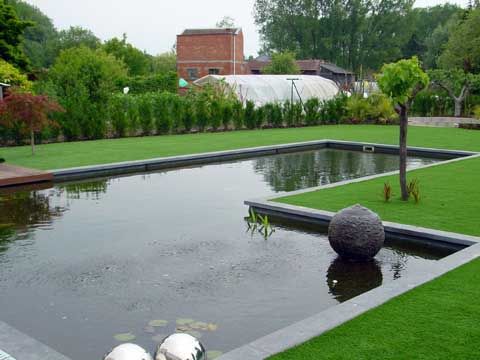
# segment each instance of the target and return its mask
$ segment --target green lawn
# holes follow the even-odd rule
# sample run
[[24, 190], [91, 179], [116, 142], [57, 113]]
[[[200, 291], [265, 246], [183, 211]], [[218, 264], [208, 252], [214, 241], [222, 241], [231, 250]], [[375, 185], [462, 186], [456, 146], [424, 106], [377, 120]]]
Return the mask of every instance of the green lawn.
[[364, 314], [306, 343], [270, 358], [271, 360], [348, 359], [357, 360], [390, 359], [480, 359], [480, 304], [477, 300], [480, 296], [480, 258], [435, 280], [396, 298], [383, 305]]
[[[399, 200], [400, 193], [398, 176], [381, 177], [373, 180], [360, 182], [281, 198], [274, 201], [312, 208], [333, 211], [337, 211], [354, 204], [358, 203], [369, 208], [378, 213], [383, 220], [420, 226], [448, 231], [480, 236], [480, 158], [475, 158], [462, 161], [409, 172], [408, 179], [419, 179], [421, 197], [420, 204], [415, 204], [413, 200], [406, 202]], [[389, 182], [394, 190], [394, 197], [389, 203], [385, 202], [383, 198], [383, 186], [385, 182]]]
[[[78, 166], [178, 155], [278, 144], [330, 138], [331, 139], [361, 141], [394, 144], [398, 143], [398, 126], [352, 125], [341, 125], [337, 126], [324, 126], [289, 129], [256, 130], [184, 135], [158, 136], [50, 144], [37, 146], [37, 152], [35, 156], [30, 155], [30, 146], [5, 148], [0, 149], [0, 157], [4, 157], [9, 163], [41, 169], [54, 169]], [[420, 146], [469, 150], [480, 150], [480, 132], [460, 129], [416, 127], [410, 127], [409, 136], [409, 144], [413, 146]]]

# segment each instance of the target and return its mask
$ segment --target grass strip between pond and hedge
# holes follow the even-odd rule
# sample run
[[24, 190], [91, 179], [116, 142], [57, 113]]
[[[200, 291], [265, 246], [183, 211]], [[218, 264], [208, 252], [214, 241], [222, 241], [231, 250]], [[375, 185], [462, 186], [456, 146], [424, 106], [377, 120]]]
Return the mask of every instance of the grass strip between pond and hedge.
[[[480, 296], [480, 258], [437, 279], [398, 297], [304, 344], [272, 357], [273, 360], [338, 359], [475, 359], [480, 358], [480, 302], [476, 301]], [[50, 144], [37, 146], [37, 155], [31, 156], [29, 146], [0, 149], [0, 155], [10, 163], [42, 169], [53, 169], [215, 151], [324, 139], [346, 140], [388, 144], [398, 144], [398, 126], [357, 125], [336, 125], [314, 127], [146, 137]], [[422, 199], [419, 204], [399, 201], [398, 176], [388, 176], [358, 183], [281, 198], [276, 201], [319, 209], [335, 211], [358, 202], [379, 213], [384, 220], [480, 236], [480, 157], [408, 172], [410, 179], [419, 178]], [[476, 151], [480, 151], [480, 131], [448, 128], [409, 127], [409, 146]], [[383, 185], [388, 180], [395, 191], [391, 203], [384, 203], [382, 196]]]
[[[139, 137], [58, 143], [41, 145], [36, 146], [36, 154], [32, 156], [30, 146], [0, 148], [0, 156], [6, 159], [7, 163], [45, 170], [154, 158], [243, 148], [306, 141], [328, 139], [357, 141], [390, 144], [398, 144], [398, 126], [366, 125], [324, 125], [322, 126], [281, 129], [231, 131], [226, 132]], [[480, 151], [480, 131], [448, 128], [409, 127], [409, 146], [416, 146], [463, 150]]]

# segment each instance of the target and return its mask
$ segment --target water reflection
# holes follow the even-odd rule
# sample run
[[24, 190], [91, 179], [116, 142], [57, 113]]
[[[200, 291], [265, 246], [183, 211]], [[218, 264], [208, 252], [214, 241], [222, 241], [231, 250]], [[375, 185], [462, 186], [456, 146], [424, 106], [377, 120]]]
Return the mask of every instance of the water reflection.
[[331, 294], [340, 302], [344, 302], [365, 292], [374, 289], [382, 284], [383, 278], [381, 267], [379, 263], [375, 260], [364, 262], [353, 262], [337, 257], [330, 265], [327, 272], [327, 283]]
[[109, 180], [99, 180], [95, 181], [91, 181], [76, 183], [70, 183], [57, 187], [57, 195], [65, 194], [68, 199], [77, 199], [84, 198], [94, 200], [100, 200], [101, 196], [102, 195], [107, 193], [107, 189], [109, 184]]
[[[278, 156], [263, 157], [254, 160], [254, 171], [263, 175], [264, 179], [276, 191], [291, 191], [303, 188], [312, 187], [354, 178], [392, 171], [398, 168], [398, 156], [365, 153], [354, 151], [342, 151], [331, 149], [325, 149], [321, 151], [309, 151]], [[433, 159], [408, 158], [410, 167], [431, 163], [437, 161]]]
[[55, 217], [59, 217], [63, 211], [62, 207], [52, 206], [48, 194], [36, 190], [32, 191], [24, 191], [9, 193], [3, 193], [0, 197], [0, 252], [6, 251], [8, 243], [14, 240], [24, 239], [28, 238], [32, 228], [42, 227], [50, 225]]

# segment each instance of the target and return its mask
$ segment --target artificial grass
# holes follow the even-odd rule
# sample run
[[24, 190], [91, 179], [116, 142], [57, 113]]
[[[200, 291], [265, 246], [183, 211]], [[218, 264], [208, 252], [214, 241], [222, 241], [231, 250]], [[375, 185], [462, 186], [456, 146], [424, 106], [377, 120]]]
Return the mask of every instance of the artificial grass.
[[[280, 144], [321, 139], [329, 139], [359, 141], [393, 144], [398, 144], [398, 126], [358, 125], [331, 125], [323, 126], [283, 129], [233, 131], [227, 132], [128, 138], [59, 143], [40, 145], [36, 146], [36, 153], [33, 157], [29, 146], [2, 148], [0, 154], [9, 163], [40, 169], [55, 169], [133, 160], [225, 150], [257, 146]], [[409, 127], [409, 145], [414, 146], [432, 147], [475, 151], [480, 149], [480, 132], [471, 130], [446, 128]]]
[[404, 294], [312, 340], [270, 358], [271, 360], [346, 359], [460, 359], [478, 359], [480, 355], [480, 302], [476, 301], [480, 296], [480, 258], [410, 292]]
[[[275, 199], [278, 202], [323, 210], [336, 211], [357, 203], [369, 208], [378, 213], [383, 220], [478, 236], [480, 236], [480, 227], [478, 215], [480, 211], [480, 158], [474, 158], [438, 166], [410, 171], [407, 175], [409, 179], [419, 179], [421, 200], [417, 205], [412, 199], [408, 202], [401, 201], [398, 176], [388, 176], [366, 181]], [[394, 196], [390, 202], [385, 202], [383, 195], [383, 186], [388, 181], [394, 190]]]

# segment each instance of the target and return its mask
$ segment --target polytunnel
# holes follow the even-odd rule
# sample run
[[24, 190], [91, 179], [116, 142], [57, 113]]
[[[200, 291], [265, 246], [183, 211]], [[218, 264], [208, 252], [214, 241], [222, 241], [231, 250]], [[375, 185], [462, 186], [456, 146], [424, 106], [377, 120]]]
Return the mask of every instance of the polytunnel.
[[[315, 97], [321, 100], [327, 100], [336, 96], [339, 91], [339, 87], [331, 80], [319, 76], [311, 75], [208, 75], [195, 81], [195, 84], [201, 86], [206, 84], [210, 84], [214, 85], [223, 81], [235, 92], [240, 101], [244, 102], [248, 100], [253, 101], [258, 107], [273, 102], [283, 102], [291, 100], [293, 90], [293, 101], [297, 103], [300, 99], [304, 102], [311, 98]], [[292, 78], [294, 83], [295, 87], [292, 84]]]

